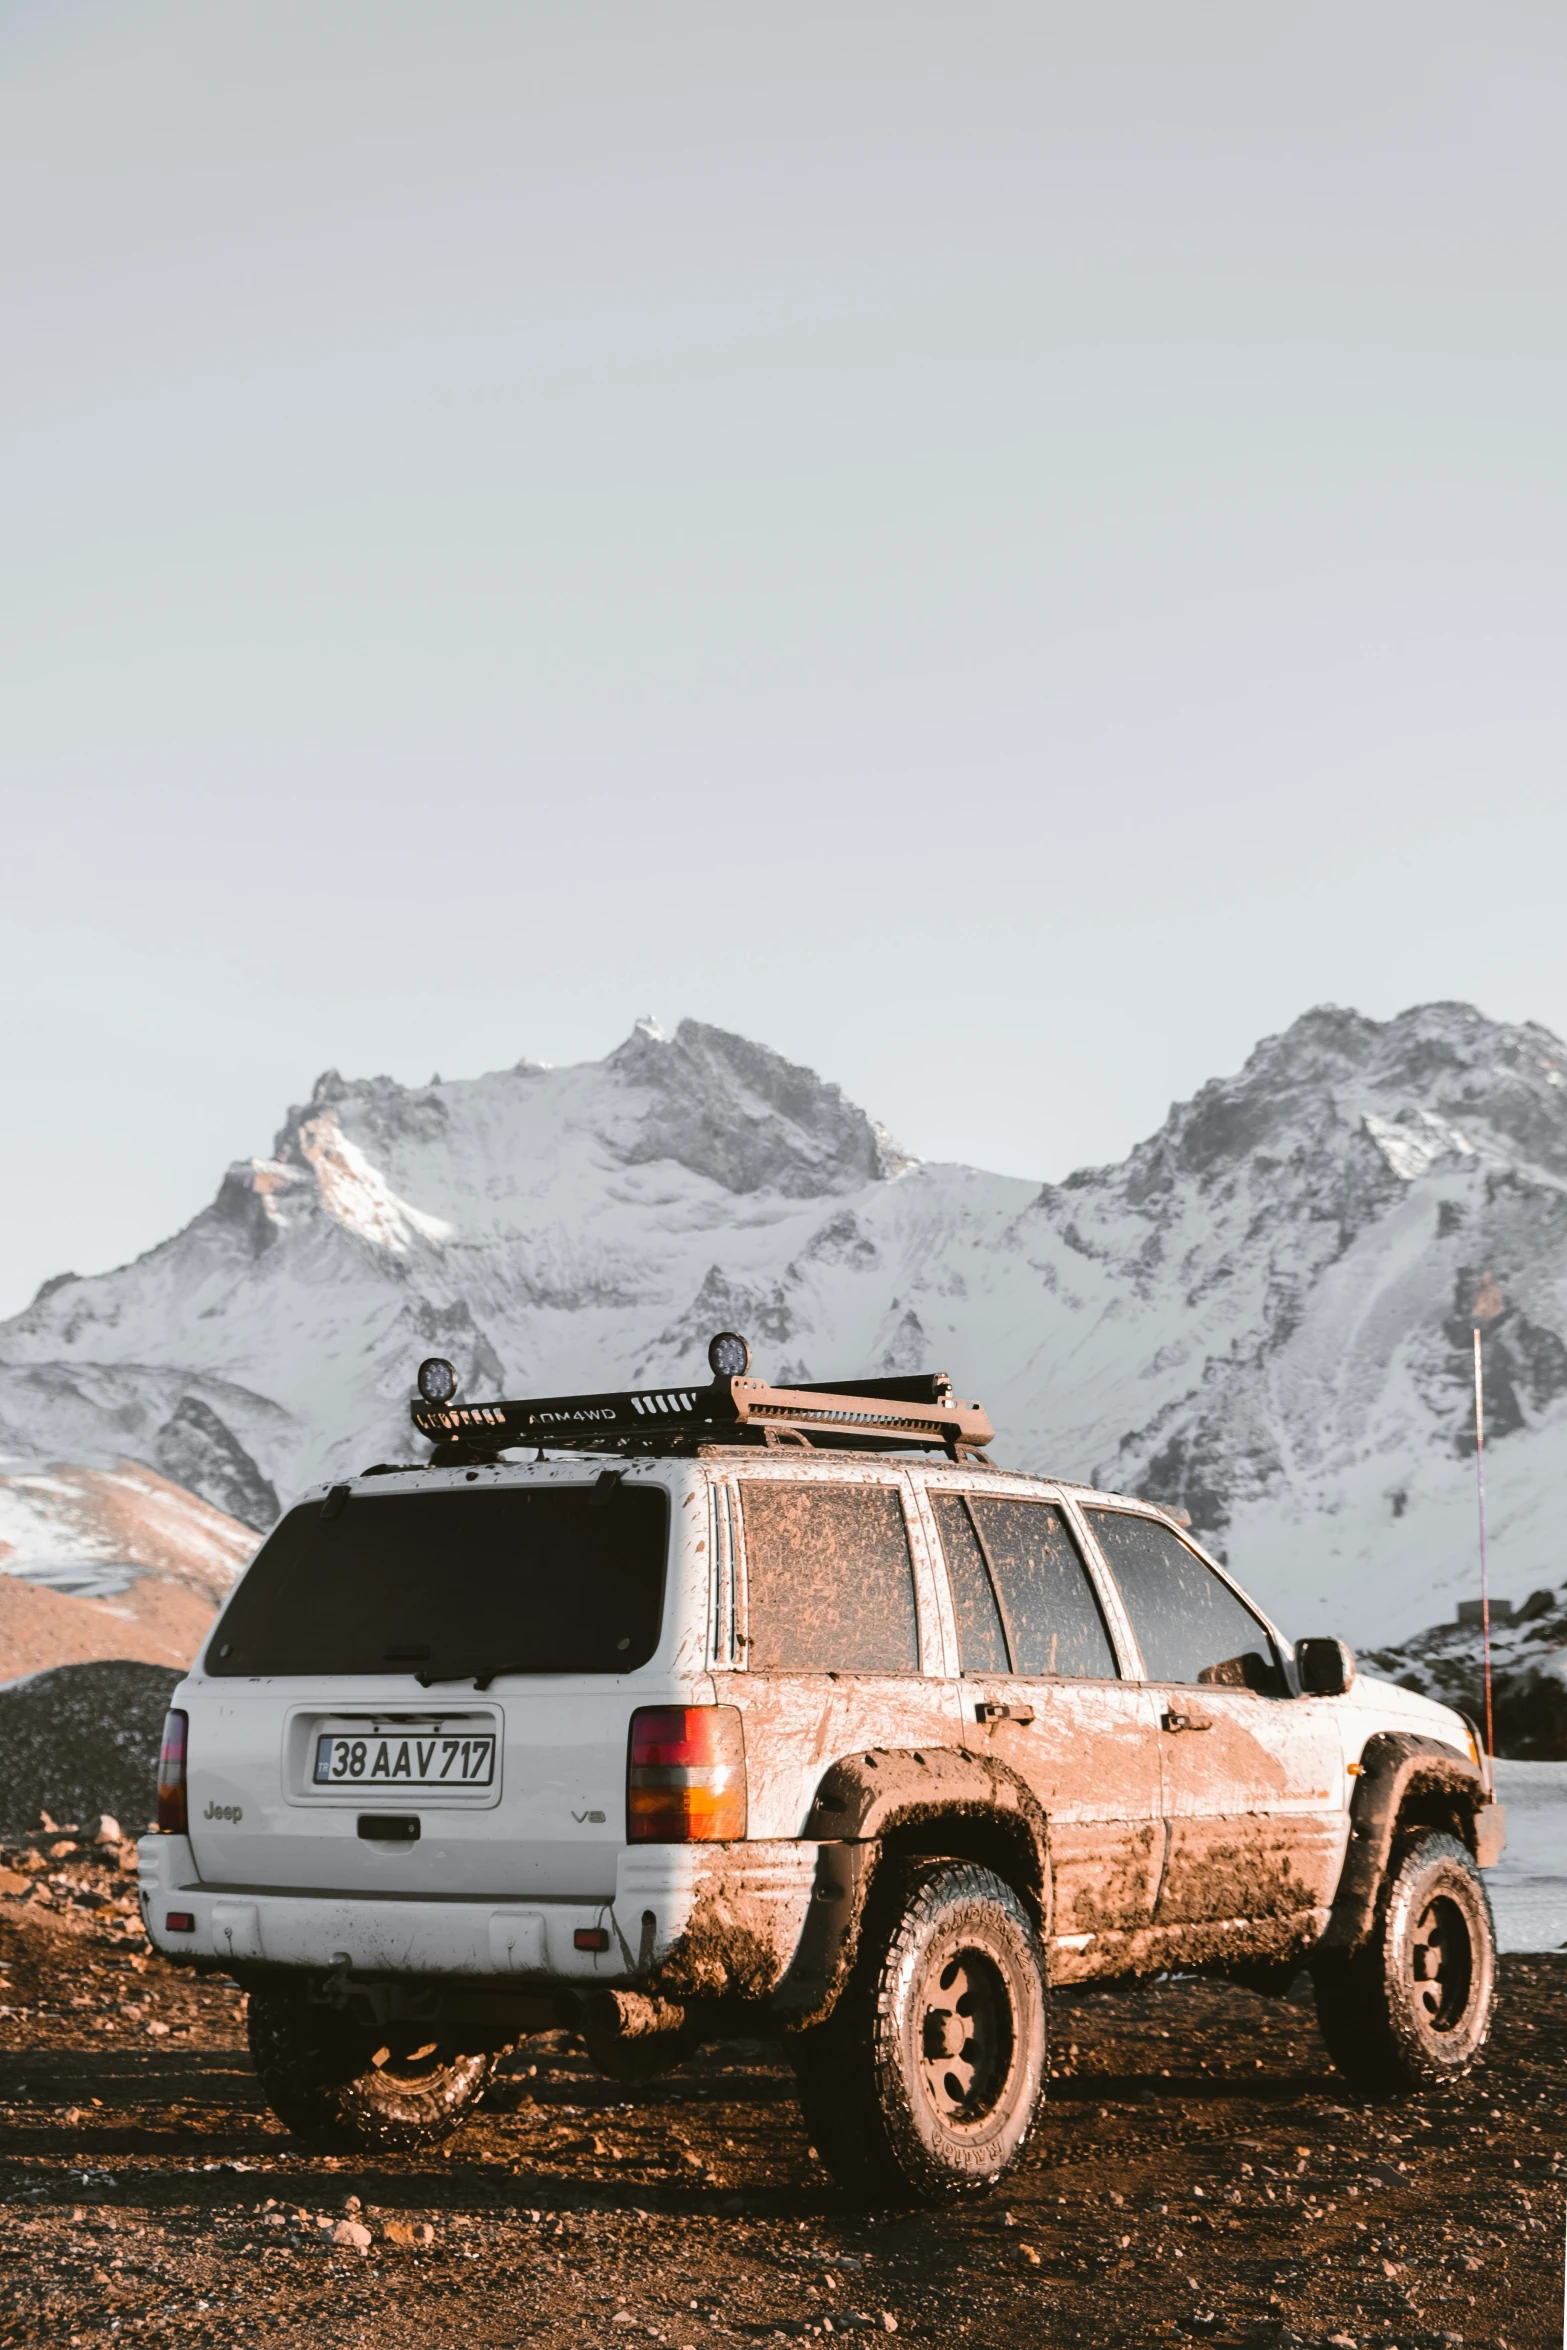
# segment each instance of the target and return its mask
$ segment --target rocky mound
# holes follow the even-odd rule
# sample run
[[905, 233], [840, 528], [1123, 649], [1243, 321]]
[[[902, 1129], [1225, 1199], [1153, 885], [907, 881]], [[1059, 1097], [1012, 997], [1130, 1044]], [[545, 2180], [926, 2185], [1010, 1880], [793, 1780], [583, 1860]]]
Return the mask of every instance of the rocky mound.
[[131, 1837], [141, 1833], [155, 1810], [157, 1758], [164, 1715], [180, 1672], [156, 1665], [120, 1660], [63, 1666], [0, 1689], [0, 1840], [20, 1839], [38, 1828], [44, 1813], [61, 1826], [111, 1814]]
[[[1567, 1760], [1567, 1589], [1538, 1588], [1509, 1621], [1493, 1620], [1491, 1645], [1493, 1724], [1497, 1754], [1523, 1760]], [[1449, 1622], [1432, 1627], [1408, 1641], [1366, 1653], [1362, 1661], [1368, 1669], [1466, 1712], [1479, 1725], [1485, 1713], [1482, 1637], [1478, 1624]]]

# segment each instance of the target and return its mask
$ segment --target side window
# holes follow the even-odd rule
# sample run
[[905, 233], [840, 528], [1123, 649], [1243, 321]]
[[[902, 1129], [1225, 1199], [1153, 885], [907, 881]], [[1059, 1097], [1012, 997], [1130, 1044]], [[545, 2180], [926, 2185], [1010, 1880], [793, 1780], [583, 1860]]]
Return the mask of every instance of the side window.
[[[961, 1501], [1001, 1626], [1013, 1673], [1115, 1679], [1117, 1668], [1112, 1647], [1082, 1560], [1059, 1511], [1053, 1505], [973, 1494], [941, 1498]], [[997, 1668], [970, 1658], [969, 1633], [960, 1586], [966, 1575], [973, 1595], [967, 1609], [979, 1628], [985, 1620], [972, 1562], [953, 1568], [954, 1598], [958, 1613], [962, 1659], [966, 1671]], [[940, 1517], [945, 1542], [954, 1514]], [[953, 1567], [953, 1549], [947, 1548], [949, 1567]]]
[[749, 1663], [753, 1669], [910, 1673], [918, 1671], [918, 1635], [912, 1564], [900, 1491], [890, 1485], [744, 1480], [740, 1485], [748, 1580]]
[[963, 1493], [947, 1491], [929, 1494], [939, 1529], [951, 1588], [959, 1638], [961, 1669], [968, 1673], [1007, 1675], [1011, 1668], [1003, 1624], [989, 1570]]
[[1171, 1683], [1239, 1687], [1278, 1697], [1286, 1693], [1269, 1635], [1249, 1609], [1172, 1531], [1152, 1520], [1105, 1509], [1085, 1513], [1120, 1586], [1151, 1680]]

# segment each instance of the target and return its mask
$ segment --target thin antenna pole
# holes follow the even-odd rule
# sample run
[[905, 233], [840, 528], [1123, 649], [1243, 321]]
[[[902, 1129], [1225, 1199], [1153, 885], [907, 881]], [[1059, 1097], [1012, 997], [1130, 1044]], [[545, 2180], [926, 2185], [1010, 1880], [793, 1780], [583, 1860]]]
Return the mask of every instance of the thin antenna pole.
[[1494, 1736], [1484, 1470], [1484, 1405], [1481, 1330], [1477, 1323], [1473, 1329], [1473, 1349], [1477, 1487], [1481, 1581], [1482, 1635], [1486, 1753], [1494, 1758]]

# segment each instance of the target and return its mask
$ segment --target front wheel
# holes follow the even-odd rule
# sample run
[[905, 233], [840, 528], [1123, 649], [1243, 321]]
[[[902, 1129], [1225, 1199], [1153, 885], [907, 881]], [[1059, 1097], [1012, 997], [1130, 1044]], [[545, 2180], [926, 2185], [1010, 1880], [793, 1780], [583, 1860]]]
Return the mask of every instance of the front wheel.
[[1021, 2154], [1041, 2091], [1045, 2062], [1045, 2001], [1036, 1934], [1018, 1894], [990, 1870], [955, 1862], [915, 1869], [904, 1882], [896, 1921], [862, 1950], [853, 1977], [828, 2022], [800, 2036], [794, 2052], [802, 2109], [812, 2143], [840, 2185], [858, 2194], [901, 2201], [934, 2202], [987, 2189], [999, 2180]]
[[247, 2028], [249, 2043], [261, 2088], [274, 2112], [291, 2132], [311, 2145], [330, 2150], [410, 2149], [437, 2143], [451, 2134], [480, 2097], [494, 2070], [494, 2055], [466, 2053], [429, 2025], [402, 2023], [376, 2028], [292, 1989], [258, 1988], [249, 1993]]
[[1468, 1847], [1452, 1835], [1428, 1831], [1397, 1849], [1377, 1925], [1367, 1945], [1347, 1958], [1328, 1952], [1313, 1969], [1319, 2023], [1334, 2063], [1353, 2085], [1371, 2094], [1396, 2093], [1459, 2076], [1472, 2066], [1489, 2036], [1496, 1980], [1495, 1933], [1489, 1898]]

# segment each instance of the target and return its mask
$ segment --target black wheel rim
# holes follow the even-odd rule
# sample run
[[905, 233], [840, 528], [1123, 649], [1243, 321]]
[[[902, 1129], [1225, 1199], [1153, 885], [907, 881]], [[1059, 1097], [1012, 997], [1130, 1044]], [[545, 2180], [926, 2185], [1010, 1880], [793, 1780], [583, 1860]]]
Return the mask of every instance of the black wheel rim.
[[992, 1956], [971, 1946], [932, 1954], [920, 1979], [913, 2020], [918, 2074], [929, 2105], [943, 2127], [950, 2130], [982, 2126], [993, 2115], [1011, 2072], [1014, 2042], [1012, 2003], [1005, 1977]]
[[1451, 2032], [1464, 2020], [1469, 2006], [1474, 1975], [1474, 1948], [1469, 1922], [1459, 1902], [1440, 1893], [1427, 1903], [1415, 1923], [1409, 1943], [1409, 1962], [1414, 2009], [1425, 2029], [1438, 2034]]

